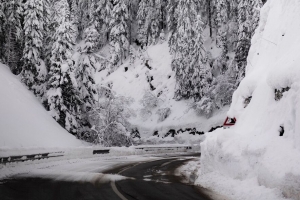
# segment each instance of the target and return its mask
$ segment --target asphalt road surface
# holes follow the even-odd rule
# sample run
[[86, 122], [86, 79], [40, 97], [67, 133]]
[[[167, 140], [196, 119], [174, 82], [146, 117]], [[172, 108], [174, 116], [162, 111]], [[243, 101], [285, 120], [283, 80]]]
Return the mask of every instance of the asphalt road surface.
[[[108, 171], [102, 172], [109, 174], [119, 174], [124, 176], [134, 178], [120, 181], [102, 184], [98, 183], [78, 182], [56, 181], [49, 179], [34, 178], [12, 179], [0, 184], [0, 200], [86, 200], [157, 200], [211, 200], [200, 188], [184, 183], [182, 177], [176, 176], [174, 174], [174, 170], [192, 158], [183, 156], [181, 157], [170, 157], [148, 162], [127, 164], [128, 165], [122, 165]], [[195, 154], [192, 156], [200, 156]]]

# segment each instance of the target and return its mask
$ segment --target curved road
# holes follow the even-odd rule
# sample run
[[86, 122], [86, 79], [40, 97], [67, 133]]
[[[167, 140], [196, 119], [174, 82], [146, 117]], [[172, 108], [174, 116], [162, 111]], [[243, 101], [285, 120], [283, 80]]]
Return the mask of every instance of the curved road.
[[101, 184], [84, 183], [78, 182], [55, 181], [48, 179], [31, 178], [10, 180], [0, 185], [0, 200], [6, 200], [17, 199], [28, 200], [93, 200], [150, 200], [211, 200], [199, 188], [182, 182], [182, 178], [174, 175], [174, 171], [180, 166], [193, 158], [189, 157], [179, 157], [163, 158], [159, 160], [125, 165], [103, 172], [109, 174], [119, 174], [124, 176], [134, 178], [120, 181]]

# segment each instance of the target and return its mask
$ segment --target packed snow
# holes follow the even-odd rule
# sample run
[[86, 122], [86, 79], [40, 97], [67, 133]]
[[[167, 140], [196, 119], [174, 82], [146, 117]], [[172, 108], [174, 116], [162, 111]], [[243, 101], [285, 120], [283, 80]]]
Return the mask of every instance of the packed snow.
[[[237, 118], [236, 126], [226, 130], [219, 129], [212, 133], [206, 134], [206, 138], [201, 145], [202, 152], [198, 176], [196, 183], [235, 199], [259, 199], [270, 200], [290, 198], [300, 200], [300, 106], [299, 102], [300, 96], [300, 72], [299, 67], [300, 59], [299, 55], [300, 49], [300, 28], [299, 24], [300, 14], [300, 5], [298, 0], [283, 1], [279, 0], [268, 0], [262, 9], [260, 23], [252, 40], [252, 44], [248, 58], [248, 64], [246, 70], [246, 76], [234, 94], [231, 106], [227, 116]], [[248, 106], [244, 101], [252, 97]], [[281, 91], [275, 95], [275, 90]]]
[[0, 95], [1, 93], [0, 102], [0, 152], [4, 150], [15, 148], [34, 148], [41, 147], [45, 148], [64, 147], [75, 147], [84, 146], [85, 144], [78, 140], [64, 129], [50, 116], [37, 99], [20, 81], [17, 77], [12, 74], [7, 66], [0, 64]]

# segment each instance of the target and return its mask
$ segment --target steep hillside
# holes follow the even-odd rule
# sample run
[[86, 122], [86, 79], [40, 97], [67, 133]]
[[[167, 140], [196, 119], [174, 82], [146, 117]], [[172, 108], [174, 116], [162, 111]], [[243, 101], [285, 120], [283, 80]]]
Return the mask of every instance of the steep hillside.
[[[108, 85], [112, 85], [112, 90], [118, 95], [124, 96], [132, 99], [131, 107], [136, 114], [129, 120], [133, 127], [138, 127], [143, 137], [150, 137], [156, 130], [162, 138], [170, 129], [191, 128], [196, 128], [200, 131], [207, 131], [211, 128], [222, 124], [227, 112], [228, 106], [220, 110], [215, 112], [213, 117], [209, 119], [203, 116], [198, 115], [192, 107], [193, 100], [185, 100], [177, 101], [173, 99], [175, 86], [175, 75], [171, 68], [171, 57], [167, 41], [162, 43], [148, 47], [146, 51], [142, 53], [138, 51], [138, 47], [135, 47], [135, 53], [136, 57], [135, 62], [131, 65], [128, 60], [115, 71], [107, 76], [108, 71], [104, 70], [96, 74], [96, 80], [97, 84]], [[206, 47], [215, 50], [213, 53], [217, 55], [218, 49], [211, 47]], [[105, 50], [99, 54], [105, 54]], [[161, 113], [165, 111], [166, 115]], [[147, 65], [145, 60], [148, 60]]]
[[81, 146], [84, 144], [58, 125], [59, 124], [48, 114], [40, 103], [36, 98], [25, 86], [21, 84], [20, 80], [12, 74], [8, 68], [4, 65], [0, 64], [0, 139], [0, 151], [5, 149], [14, 148], [32, 148], [45, 147], [43, 148], [52, 147], [70, 147]]
[[278, 0], [268, 0], [262, 10], [260, 23], [253, 38], [246, 71], [246, 76], [233, 96], [233, 102], [228, 113], [229, 117], [236, 117], [237, 121], [236, 125], [228, 130], [220, 129], [208, 135], [205, 141], [201, 144], [202, 154], [198, 183], [204, 186], [214, 188], [235, 199], [281, 199], [285, 198], [300, 199], [300, 106], [299, 102], [300, 96], [300, 7], [299, 1], [295, 0], [284, 1]]

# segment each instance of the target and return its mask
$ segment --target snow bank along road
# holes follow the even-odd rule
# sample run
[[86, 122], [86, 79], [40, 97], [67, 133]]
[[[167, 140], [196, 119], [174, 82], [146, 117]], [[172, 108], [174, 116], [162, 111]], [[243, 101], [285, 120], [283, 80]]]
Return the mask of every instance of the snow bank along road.
[[[113, 200], [116, 199], [129, 200], [133, 199], [156, 200], [170, 199], [175, 200], [191, 200], [195, 199], [200, 200], [205, 200], [209, 199], [200, 188], [187, 184], [182, 182], [182, 178], [174, 175], [174, 170], [189, 160], [199, 156], [199, 154], [189, 154], [169, 155], [143, 158], [135, 156], [131, 156], [127, 157], [128, 161], [124, 158], [117, 159], [110, 163], [102, 164], [108, 166], [104, 168], [99, 166], [98, 174], [91, 166], [97, 167], [95, 160], [79, 164], [75, 162], [68, 163], [53, 163], [51, 168], [49, 164], [43, 168], [29, 174], [20, 174], [12, 179], [3, 181], [0, 185], [0, 200], [17, 199], [41, 199], [45, 200], [56, 199], [70, 199], [74, 200], [85, 199]], [[74, 174], [65, 171], [68, 167]], [[84, 173], [79, 171], [89, 171], [89, 173]], [[114, 167], [110, 168], [113, 164], [114, 162]]]

